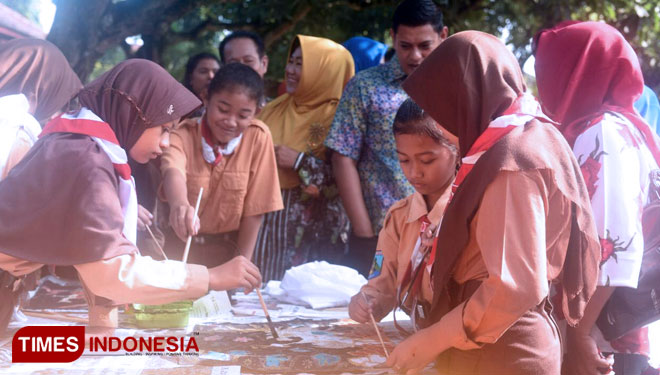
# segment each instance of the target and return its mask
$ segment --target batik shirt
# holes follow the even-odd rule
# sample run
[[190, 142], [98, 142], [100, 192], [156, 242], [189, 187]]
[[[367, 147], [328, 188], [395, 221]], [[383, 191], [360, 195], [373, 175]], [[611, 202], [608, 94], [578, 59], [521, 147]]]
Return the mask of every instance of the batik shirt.
[[327, 147], [356, 161], [363, 195], [374, 232], [378, 233], [389, 207], [399, 200], [413, 193], [414, 190], [405, 177], [399, 165], [394, 136], [392, 132], [393, 121], [400, 104], [408, 97], [400, 86], [406, 76], [401, 68], [398, 60], [395, 56], [387, 63], [362, 71], [349, 81], [343, 93], [330, 130], [324, 143]]
[[573, 150], [580, 166], [589, 194], [601, 244], [602, 258], [600, 265], [599, 285], [621, 286], [636, 288], [638, 281], [644, 247], [641, 216], [643, 208], [647, 203], [651, 170], [658, 168], [656, 163], [640, 133], [627, 119], [617, 114], [608, 112], [602, 118], [593, 120], [599, 122], [580, 135], [576, 140]]

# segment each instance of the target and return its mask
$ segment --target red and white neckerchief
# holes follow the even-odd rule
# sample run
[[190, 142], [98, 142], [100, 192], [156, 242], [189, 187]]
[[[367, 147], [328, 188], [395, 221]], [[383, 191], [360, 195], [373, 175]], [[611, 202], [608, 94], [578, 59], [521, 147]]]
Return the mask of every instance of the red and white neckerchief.
[[218, 165], [222, 159], [224, 155], [231, 155], [239, 144], [242, 138], [242, 134], [235, 138], [229, 141], [226, 147], [222, 148], [214, 142], [210, 129], [206, 121], [206, 116], [204, 116], [200, 119], [201, 125], [201, 132], [202, 136], [201, 139], [203, 159], [214, 166]]
[[[481, 156], [503, 137], [516, 128], [526, 124], [533, 119], [537, 119], [544, 122], [553, 123], [543, 113], [539, 104], [531, 94], [525, 93], [517, 98], [511, 106], [500, 116], [490, 122], [487, 128], [477, 139], [471, 147], [466, 156], [462, 158], [462, 164], [452, 185], [452, 193], [449, 199], [450, 202], [456, 190], [465, 179]], [[426, 264], [429, 272], [431, 272], [434, 263], [438, 245], [438, 235], [439, 231], [436, 231], [435, 239]]]
[[118, 193], [124, 220], [124, 224], [122, 232], [125, 238], [136, 244], [138, 212], [138, 206], [135, 183], [131, 175], [131, 169], [128, 163], [127, 154], [120, 144], [112, 128], [89, 109], [84, 107], [76, 115], [64, 114], [50, 121], [44, 128], [39, 137], [54, 133], [72, 133], [88, 135], [97, 143], [110, 159], [119, 178], [119, 189]]
[[[535, 118], [550, 122], [542, 112], [540, 106], [533, 96], [529, 94], [524, 94], [516, 99], [512, 105], [499, 117], [492, 121], [487, 128], [478, 138], [462, 161], [461, 167], [453, 184], [450, 200], [458, 187], [464, 180], [479, 159], [487, 150], [508, 133], [517, 127], [522, 126]], [[411, 260], [404, 274], [402, 281], [397, 290], [397, 301], [402, 307], [408, 299], [412, 300], [411, 318], [413, 322], [413, 329], [417, 330], [415, 321], [418, 315], [424, 318], [422, 309], [418, 304], [418, 296], [423, 276], [423, 269], [431, 274], [438, 246], [438, 236], [442, 221], [442, 217], [435, 231], [435, 239], [431, 248], [422, 245], [422, 236], [431, 224], [426, 215], [419, 219], [420, 225], [420, 234], [411, 256]], [[402, 294], [401, 287], [408, 284], [406, 292]]]
[[452, 197], [458, 187], [464, 180], [482, 155], [503, 137], [517, 127], [522, 126], [535, 118], [550, 122], [545, 116], [542, 111], [539, 104], [531, 94], [524, 94], [516, 99], [514, 102], [501, 116], [490, 122], [487, 128], [477, 139], [471, 147], [466, 156], [462, 158], [462, 164], [452, 185]]

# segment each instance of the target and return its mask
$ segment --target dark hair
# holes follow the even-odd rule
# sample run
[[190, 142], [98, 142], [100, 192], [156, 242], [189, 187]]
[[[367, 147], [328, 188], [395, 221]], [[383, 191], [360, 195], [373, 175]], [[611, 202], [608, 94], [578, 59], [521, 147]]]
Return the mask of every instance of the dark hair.
[[230, 63], [220, 68], [210, 83], [208, 90], [208, 100], [214, 95], [224, 90], [230, 90], [228, 91], [239, 90], [245, 92], [250, 99], [254, 99], [258, 106], [262, 101], [264, 94], [264, 86], [263, 81], [259, 74], [250, 67], [240, 63]]
[[415, 27], [430, 24], [437, 33], [441, 33], [444, 27], [442, 12], [436, 4], [431, 0], [404, 0], [395, 9], [392, 22], [392, 26], [394, 33], [396, 33], [400, 25]]
[[389, 47], [384, 56], [384, 60], [385, 62], [389, 62], [396, 52], [394, 48], [390, 47]]
[[218, 49], [221, 59], [223, 63], [225, 62], [224, 49], [227, 43], [235, 39], [243, 38], [247, 38], [252, 40], [256, 47], [259, 58], [263, 58], [265, 54], [265, 46], [262, 38], [257, 34], [253, 32], [240, 30], [232, 33], [224, 38], [220, 43]]
[[394, 135], [403, 134], [408, 134], [421, 135], [429, 137], [439, 144], [446, 146], [458, 156], [458, 148], [445, 137], [442, 130], [437, 126], [435, 121], [420, 107], [411, 99], [407, 98], [400, 106], [394, 119], [393, 130]]
[[220, 62], [217, 57], [217, 56], [211, 53], [206, 52], [202, 52], [195, 55], [189, 58], [188, 62], [186, 64], [184, 77], [182, 82], [185, 87], [192, 92], [191, 80], [192, 74], [196, 68], [199, 63], [203, 60], [208, 59], [212, 59], [216, 61], [220, 66]]

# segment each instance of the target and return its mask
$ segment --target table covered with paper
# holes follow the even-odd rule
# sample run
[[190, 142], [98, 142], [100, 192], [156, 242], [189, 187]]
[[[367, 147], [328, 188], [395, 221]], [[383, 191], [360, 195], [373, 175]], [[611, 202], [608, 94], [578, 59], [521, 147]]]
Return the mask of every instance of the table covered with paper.
[[[317, 262], [290, 269], [282, 282], [270, 281], [262, 293], [279, 338], [274, 339], [266, 321], [264, 312], [255, 292], [245, 295], [240, 290], [232, 294], [232, 304], [225, 292], [213, 292], [194, 302], [187, 327], [175, 329], [137, 329], [129, 313], [121, 312], [119, 328], [106, 335], [118, 338], [116, 342], [130, 338], [176, 337], [188, 344], [193, 340], [195, 344], [189, 351], [160, 352], [119, 349], [115, 351], [86, 348], [81, 357], [72, 363], [11, 363], [11, 342], [13, 334], [22, 326], [45, 325], [83, 325], [86, 318], [86, 305], [79, 285], [49, 278], [44, 279], [23, 310], [25, 321], [14, 321], [10, 326], [10, 333], [0, 339], [0, 373], [5, 374], [197, 374], [201, 375], [268, 374], [387, 374], [395, 372], [384, 366], [385, 353], [372, 324], [358, 324], [348, 318], [347, 302], [366, 280], [350, 269], [338, 270], [324, 262]], [[391, 352], [396, 344], [404, 339], [391, 320], [378, 324], [387, 351]], [[411, 328], [407, 317], [397, 315], [397, 320], [404, 319], [401, 324]]]

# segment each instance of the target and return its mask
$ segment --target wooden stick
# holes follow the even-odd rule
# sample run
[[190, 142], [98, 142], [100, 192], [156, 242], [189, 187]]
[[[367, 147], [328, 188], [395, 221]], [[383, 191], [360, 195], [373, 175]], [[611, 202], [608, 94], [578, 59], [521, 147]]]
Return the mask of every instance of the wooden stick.
[[273, 323], [268, 312], [267, 308], [262, 295], [259, 289], [257, 287], [256, 292], [259, 298], [260, 303], [265, 314], [269, 327], [274, 338], [276, 339], [279, 337], [276, 331]]
[[88, 323], [88, 319], [61, 313], [41, 311], [31, 311], [21, 310], [25, 315], [42, 318], [45, 318], [54, 320], [67, 321], [79, 323]]
[[[193, 226], [195, 224], [200, 204], [203, 192], [203, 187], [201, 187], [198, 196], [194, 212], [193, 222]], [[188, 257], [192, 239], [192, 235], [189, 235], [187, 239], [186, 247], [185, 248], [182, 261], [184, 264], [187, 263], [187, 259]]]
[[[379, 329], [374, 317], [372, 313], [370, 312], [369, 314], [373, 325], [378, 337], [386, 356], [386, 358], [389, 358], [389, 353], [385, 346]], [[363, 291], [360, 292], [367, 303], [369, 303], [367, 296], [365, 295]]]
[[161, 253], [161, 255], [166, 259], [164, 260], [168, 260], [168, 258], [165, 253], [164, 251], [155, 237], [155, 236], [148, 225], [147, 224], [146, 228], [150, 235], [152, 239], [155, 243]]

